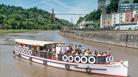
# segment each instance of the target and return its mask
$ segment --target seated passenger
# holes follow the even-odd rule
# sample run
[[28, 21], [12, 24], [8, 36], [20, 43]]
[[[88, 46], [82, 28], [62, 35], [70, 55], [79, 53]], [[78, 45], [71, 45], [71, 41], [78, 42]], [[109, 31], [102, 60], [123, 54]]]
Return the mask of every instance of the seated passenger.
[[84, 54], [85, 56], [89, 56], [89, 51], [90, 53], [89, 49], [87, 49]]
[[102, 55], [103, 56], [107, 56], [107, 52], [103, 52]]
[[103, 55], [99, 52], [98, 51], [97, 56], [101, 56]]
[[66, 51], [66, 52], [70, 50], [70, 47], [68, 46], [65, 47]]
[[92, 51], [91, 54], [92, 56], [96, 56], [96, 55], [95, 51]]
[[77, 53], [75, 51], [71, 51], [72, 55], [73, 54]]
[[65, 54], [66, 53], [66, 49], [65, 46], [62, 46], [61, 49], [61, 54]]

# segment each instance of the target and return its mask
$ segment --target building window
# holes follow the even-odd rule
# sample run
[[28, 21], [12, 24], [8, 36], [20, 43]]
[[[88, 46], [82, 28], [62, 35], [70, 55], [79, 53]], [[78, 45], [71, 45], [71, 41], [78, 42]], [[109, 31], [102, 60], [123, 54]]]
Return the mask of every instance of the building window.
[[116, 21], [113, 22], [116, 23]]
[[127, 18], [127, 23], [129, 21]]

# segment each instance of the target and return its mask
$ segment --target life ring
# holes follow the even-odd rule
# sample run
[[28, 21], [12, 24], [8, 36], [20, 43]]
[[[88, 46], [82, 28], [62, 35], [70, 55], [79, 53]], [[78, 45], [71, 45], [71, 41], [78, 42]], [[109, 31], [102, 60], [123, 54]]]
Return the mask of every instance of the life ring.
[[73, 56], [68, 56], [68, 60], [69, 62], [73, 62], [74, 60]]
[[70, 70], [70, 67], [67, 63], [65, 66], [66, 70]]
[[87, 57], [86, 56], [82, 56], [81, 59], [81, 63], [87, 63]]
[[91, 73], [91, 68], [88, 67], [85, 69], [87, 73]]
[[66, 62], [67, 60], [68, 62], [68, 57], [69, 56], [66, 55], [62, 56], [62, 60]]
[[23, 53], [24, 53], [23, 49], [21, 47], [20, 52]]
[[75, 56], [74, 61], [77, 63], [79, 63], [81, 60], [80, 56]]
[[95, 59], [93, 56], [91, 56], [88, 58], [88, 62], [93, 64], [93, 62], [94, 64], [96, 60]]
[[43, 62], [44, 65], [47, 65], [47, 61], [45, 59]]
[[22, 50], [20, 48], [18, 52], [22, 53]]
[[32, 54], [32, 50], [29, 49], [28, 52], [29, 50], [30, 56]]
[[114, 59], [114, 57], [113, 56], [109, 56], [110, 60], [111, 63]]
[[110, 57], [108, 55], [106, 58], [106, 63], [110, 63]]

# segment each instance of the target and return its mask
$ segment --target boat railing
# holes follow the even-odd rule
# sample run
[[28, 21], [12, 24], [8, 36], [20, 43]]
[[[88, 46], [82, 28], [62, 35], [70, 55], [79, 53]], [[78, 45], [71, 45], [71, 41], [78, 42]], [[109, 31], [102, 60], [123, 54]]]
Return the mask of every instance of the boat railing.
[[113, 57], [111, 56], [94, 56], [90, 55], [92, 56], [78, 55], [70, 55], [58, 54], [58, 56], [55, 56], [57, 55], [53, 52], [42, 52], [40, 53], [40, 57], [42, 57], [47, 59], [58, 60], [68, 62], [82, 63], [86, 63], [99, 64], [109, 64], [112, 60], [113, 62]]

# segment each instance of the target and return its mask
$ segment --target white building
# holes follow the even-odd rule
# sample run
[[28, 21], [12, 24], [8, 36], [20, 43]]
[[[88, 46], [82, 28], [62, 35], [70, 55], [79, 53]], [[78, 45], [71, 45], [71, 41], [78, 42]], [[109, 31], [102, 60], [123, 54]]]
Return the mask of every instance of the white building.
[[121, 13], [128, 11], [134, 10], [138, 10], [138, 3], [122, 3], [120, 4], [119, 4], [118, 8], [118, 12]]
[[120, 4], [125, 2], [132, 3], [133, 3], [134, 0], [119, 0], [119, 2]]
[[82, 22], [78, 24], [78, 28], [82, 29], [85, 28], [93, 28], [93, 24], [94, 25], [93, 21], [82, 21]]
[[118, 24], [119, 22], [119, 13], [113, 13], [112, 16], [112, 26], [114, 26], [114, 24]]
[[133, 11], [133, 16], [134, 18], [137, 13], [138, 15], [138, 10], [134, 10], [136, 11]]
[[125, 23], [125, 13], [119, 13], [119, 23]]
[[112, 14], [101, 14], [100, 23], [100, 28], [111, 27], [112, 27]]

